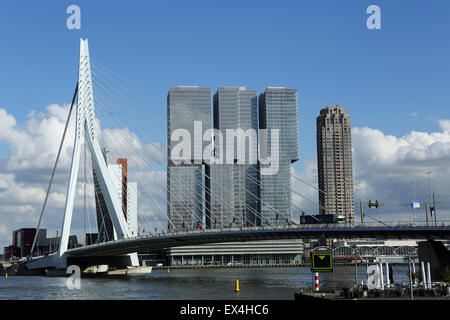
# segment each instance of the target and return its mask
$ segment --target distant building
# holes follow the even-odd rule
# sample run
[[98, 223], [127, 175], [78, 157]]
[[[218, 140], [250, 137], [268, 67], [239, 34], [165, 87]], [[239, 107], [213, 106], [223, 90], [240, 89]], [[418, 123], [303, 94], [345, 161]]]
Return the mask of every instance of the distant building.
[[[57, 251], [59, 248], [60, 237], [53, 237], [51, 238], [46, 238], [46, 240], [41, 242], [39, 242], [39, 249], [44, 253], [48, 253]], [[69, 236], [68, 245], [68, 249], [75, 248], [79, 247], [80, 245], [78, 243], [77, 236], [75, 235], [71, 235]]]
[[4, 247], [4, 260], [8, 261], [6, 260], [16, 259], [20, 258], [20, 249], [11, 245], [7, 247]]
[[31, 249], [36, 232], [36, 228], [23, 228], [12, 232], [13, 233], [12, 246], [16, 248], [18, 248], [18, 250], [17, 254], [21, 257], [27, 256], [30, 255]]
[[[268, 129], [267, 142], [267, 149], [269, 153], [275, 141], [271, 141], [271, 134], [270, 130], [279, 130], [279, 140], [278, 144], [279, 156], [278, 170], [276, 174], [270, 175], [260, 175], [260, 181], [262, 186], [260, 192], [260, 210], [263, 221], [261, 221], [261, 225], [281, 225], [291, 223], [292, 219], [291, 212], [291, 164], [299, 159], [298, 124], [298, 90], [281, 87], [268, 87], [259, 97], [259, 129]], [[261, 164], [261, 169], [265, 166]]]
[[322, 214], [334, 214], [343, 215], [347, 223], [353, 223], [354, 219], [354, 205], [353, 184], [351, 130], [350, 117], [342, 107], [338, 106], [329, 106], [320, 110], [320, 114], [317, 118], [317, 150], [318, 172], [319, 190], [320, 188], [319, 196], [320, 210]]
[[[29, 256], [36, 232], [36, 228], [24, 228], [13, 231], [12, 245], [4, 248], [4, 260], [18, 259]], [[37, 238], [33, 255], [44, 255], [58, 250], [58, 246], [60, 241], [60, 237], [47, 238], [47, 229], [40, 229]], [[68, 248], [75, 248], [79, 246], [76, 235], [70, 235], [69, 238]]]
[[[121, 200], [121, 206], [124, 217], [130, 229], [132, 236], [137, 236], [138, 231], [137, 222], [137, 182], [128, 182], [128, 173], [127, 158], [117, 158], [117, 164], [106, 164], [112, 181], [117, 191], [117, 198]], [[97, 222], [99, 239], [96, 239], [96, 242], [103, 242], [117, 239], [117, 236], [99, 183], [97, 173], [93, 167], [94, 190], [95, 196]], [[102, 149], [103, 155], [107, 163], [106, 150]], [[92, 241], [86, 237], [86, 244]]]
[[85, 236], [85, 245], [89, 245], [94, 244], [98, 242], [99, 242], [98, 235], [98, 233], [86, 233]]
[[[202, 139], [205, 131], [211, 129], [211, 89], [194, 86], [180, 86], [170, 88], [167, 98], [167, 153], [168, 157], [167, 178], [167, 210], [169, 218], [171, 222], [168, 226], [169, 231], [175, 231], [188, 230], [196, 227], [199, 223], [203, 223], [204, 199], [204, 176], [203, 151], [207, 145], [211, 143]], [[184, 130], [182, 131], [191, 135], [190, 147], [191, 153], [186, 155], [185, 161], [181, 164], [171, 157], [173, 149], [178, 143], [173, 135], [176, 130]], [[194, 130], [195, 121], [201, 122], [202, 130], [198, 131]], [[200, 143], [194, 144], [195, 140], [200, 141]]]

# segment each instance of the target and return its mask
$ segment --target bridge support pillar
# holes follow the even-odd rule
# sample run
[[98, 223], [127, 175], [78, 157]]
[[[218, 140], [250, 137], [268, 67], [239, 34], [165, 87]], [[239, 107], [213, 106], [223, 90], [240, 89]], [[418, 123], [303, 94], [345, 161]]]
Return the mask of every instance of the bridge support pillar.
[[66, 253], [64, 253], [59, 257], [58, 266], [57, 264], [57, 269], [66, 269], [67, 267], [67, 257]]
[[139, 265], [139, 261], [137, 253], [136, 252], [134, 253], [130, 253], [129, 256], [130, 256], [130, 260], [131, 266], [136, 267], [140, 266]]
[[129, 254], [114, 256], [100, 256], [78, 257], [68, 257], [67, 262], [67, 266], [74, 265], [79, 266], [82, 271], [89, 267], [93, 266], [102, 265], [108, 265], [108, 269], [125, 269], [131, 266], [134, 267], [139, 267], [139, 263], [137, 253], [133, 253]]

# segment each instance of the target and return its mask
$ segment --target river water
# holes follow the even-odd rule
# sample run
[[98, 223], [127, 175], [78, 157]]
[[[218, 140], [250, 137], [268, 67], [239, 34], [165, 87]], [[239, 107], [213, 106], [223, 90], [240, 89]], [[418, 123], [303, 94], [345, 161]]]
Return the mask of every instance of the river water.
[[[69, 288], [67, 284], [68, 278], [37, 276], [12, 276], [0, 278], [0, 299], [88, 299], [177, 300], [184, 299], [191, 300], [220, 300], [224, 299], [255, 300], [292, 300], [296, 291], [312, 289], [312, 275], [309, 267], [291, 267], [289, 268], [241, 268], [207, 269], [163, 270], [153, 270], [151, 274], [124, 277], [92, 278], [80, 278], [80, 289]], [[320, 281], [321, 288], [337, 288], [355, 284], [355, 267], [336, 267], [333, 282], [333, 275], [320, 273]], [[408, 267], [404, 265], [395, 265], [393, 269], [395, 283], [408, 283]], [[366, 281], [366, 266], [359, 266], [357, 272], [357, 282]], [[235, 279], [240, 281], [240, 293], [235, 293]]]

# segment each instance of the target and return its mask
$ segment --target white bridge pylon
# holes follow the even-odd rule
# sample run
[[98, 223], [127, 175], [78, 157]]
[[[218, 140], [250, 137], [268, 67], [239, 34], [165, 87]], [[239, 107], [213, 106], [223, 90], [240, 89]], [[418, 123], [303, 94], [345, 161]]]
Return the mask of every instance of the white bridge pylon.
[[[129, 227], [125, 219], [122, 209], [122, 204], [120, 200], [112, 195], [117, 194], [117, 191], [110, 176], [107, 164], [101, 150], [95, 130], [95, 118], [94, 99], [92, 85], [88, 40], [80, 39], [80, 46], [77, 106], [75, 140], [70, 175], [70, 180], [67, 193], [60, 245], [58, 249], [58, 268], [67, 268], [67, 262], [66, 252], [68, 248], [68, 243], [73, 211], [82, 144], [86, 143], [91, 155], [93, 165], [97, 174], [100, 187], [118, 239], [129, 238], [131, 234]], [[138, 263], [137, 254], [135, 253], [130, 255], [132, 265], [137, 267]]]

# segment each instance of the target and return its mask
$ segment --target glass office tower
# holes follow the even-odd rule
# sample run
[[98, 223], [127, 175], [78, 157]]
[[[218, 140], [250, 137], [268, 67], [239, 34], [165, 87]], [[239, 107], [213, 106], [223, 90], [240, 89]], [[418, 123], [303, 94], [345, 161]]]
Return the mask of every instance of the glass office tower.
[[[267, 148], [268, 156], [274, 156], [271, 152], [273, 143], [278, 150], [278, 160], [276, 158], [272, 161], [278, 161], [278, 169], [275, 174], [266, 175], [260, 174], [261, 188], [260, 193], [261, 197], [260, 210], [262, 218], [262, 224], [279, 225], [290, 223], [292, 221], [291, 210], [291, 164], [299, 159], [298, 124], [298, 90], [281, 87], [268, 87], [259, 97], [259, 129], [267, 129]], [[272, 135], [271, 130], [278, 129], [279, 135], [278, 143], [272, 140]], [[260, 164], [260, 170], [270, 165]]]
[[[174, 230], [179, 231], [194, 228], [203, 221], [204, 175], [204, 166], [202, 161], [203, 151], [206, 145], [210, 143], [202, 139], [204, 132], [211, 128], [211, 88], [189, 87], [181, 86], [170, 88], [167, 99], [167, 154], [168, 158], [167, 179], [167, 197], [168, 215], [173, 225], [169, 223], [168, 227], [170, 231]], [[183, 157], [186, 161], [178, 162], [172, 156], [173, 149], [179, 147], [181, 139], [176, 132], [189, 134], [189, 150], [183, 150]], [[193, 129], [196, 121], [201, 124], [200, 129]]]
[[[213, 107], [214, 129], [220, 131], [221, 135], [215, 137], [215, 157], [221, 160], [222, 164], [212, 164], [207, 167], [207, 176], [211, 178], [206, 180], [206, 218], [207, 226], [213, 228], [258, 225], [259, 221], [257, 212], [259, 193], [257, 169], [257, 131], [258, 127], [257, 108], [257, 90], [248, 90], [244, 87], [219, 87], [213, 98]], [[231, 149], [226, 146], [234, 145]], [[237, 130], [241, 130], [241, 136]], [[241, 144], [238, 143], [241, 138]]]

